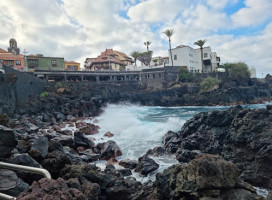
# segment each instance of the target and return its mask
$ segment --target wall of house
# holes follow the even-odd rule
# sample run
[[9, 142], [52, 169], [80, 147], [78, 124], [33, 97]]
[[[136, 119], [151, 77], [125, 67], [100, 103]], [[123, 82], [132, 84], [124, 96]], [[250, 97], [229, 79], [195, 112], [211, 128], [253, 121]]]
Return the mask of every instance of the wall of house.
[[[66, 69], [64, 67], [64, 58], [52, 57], [38, 57], [38, 69], [41, 70], [62, 70]], [[54, 60], [56, 61], [56, 67], [53, 67], [51, 61]]]
[[[185, 66], [187, 67], [189, 71], [198, 72], [202, 71], [201, 70], [201, 62], [200, 51], [197, 50], [190, 47], [184, 46], [186, 47], [172, 49], [173, 65], [176, 66]], [[169, 64], [168, 66], [172, 65], [170, 57], [170, 50], [169, 52]], [[175, 57], [176, 55], [176, 59], [175, 61]]]
[[73, 63], [74, 64], [70, 63], [65, 63], [65, 70], [79, 71], [80, 69], [80, 64], [78, 63], [79, 64]]

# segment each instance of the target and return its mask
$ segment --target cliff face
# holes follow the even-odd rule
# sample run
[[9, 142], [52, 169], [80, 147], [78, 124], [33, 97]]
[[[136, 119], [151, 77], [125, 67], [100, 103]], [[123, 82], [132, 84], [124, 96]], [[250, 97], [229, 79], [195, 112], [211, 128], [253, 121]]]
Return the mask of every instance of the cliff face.
[[5, 113], [9, 114], [13, 113], [15, 108], [16, 100], [15, 86], [13, 81], [8, 76], [1, 74], [0, 75], [0, 113]]
[[38, 96], [43, 92], [47, 84], [47, 82], [39, 79], [29, 74], [23, 73], [8, 67], [6, 67], [5, 70], [6, 74], [0, 74], [0, 114], [5, 113], [9, 115], [13, 115], [14, 113], [18, 111], [19, 108], [24, 108], [29, 100], [30, 102], [31, 97]]

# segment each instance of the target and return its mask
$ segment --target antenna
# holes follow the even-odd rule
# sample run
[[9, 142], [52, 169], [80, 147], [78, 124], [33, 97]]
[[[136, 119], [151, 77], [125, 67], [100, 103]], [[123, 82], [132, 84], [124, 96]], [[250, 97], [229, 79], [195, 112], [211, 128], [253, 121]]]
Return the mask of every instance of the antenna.
[[25, 57], [27, 55], [25, 54], [29, 53], [24, 49], [23, 54], [24, 52]]

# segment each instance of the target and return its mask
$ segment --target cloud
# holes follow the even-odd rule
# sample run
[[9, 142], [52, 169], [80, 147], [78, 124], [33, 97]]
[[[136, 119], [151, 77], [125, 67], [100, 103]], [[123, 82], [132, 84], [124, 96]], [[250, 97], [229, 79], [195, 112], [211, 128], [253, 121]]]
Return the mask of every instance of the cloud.
[[260, 77], [262, 73], [264, 74], [271, 73], [272, 61], [271, 53], [272, 45], [272, 37], [271, 33], [272, 29], [272, 22], [266, 26], [264, 31], [260, 35], [250, 36], [243, 36], [236, 38], [232, 35], [213, 35], [208, 38], [208, 40], [211, 45], [221, 58], [222, 63], [229, 62], [239, 62], [241, 61], [247, 63], [251, 68], [252, 66], [256, 67], [258, 77]]
[[271, 19], [272, 15], [272, 1], [270, 0], [257, 0], [259, 1], [253, 0], [245, 0], [245, 3], [246, 7], [241, 9], [232, 15], [231, 18], [233, 22], [236, 27], [245, 26], [252, 26], [260, 24], [265, 22], [266, 20]]
[[175, 19], [188, 5], [188, 0], [181, 1], [179, 0], [148, 0], [140, 3], [136, 5], [131, 7], [128, 11], [128, 15], [132, 21], [141, 22], [156, 23], [171, 21]]
[[231, 4], [232, 5], [238, 2], [238, 0], [219, 0], [221, 1], [215, 0], [207, 0], [207, 5], [208, 5], [214, 9], [216, 9], [216, 10], [225, 8], [227, 4]]
[[[150, 46], [154, 56], [167, 56], [168, 50], [168, 39], [162, 32], [167, 28], [173, 28], [175, 33], [172, 39], [172, 48], [183, 43], [194, 47], [193, 43], [199, 39], [208, 39], [207, 44], [222, 57], [222, 61], [244, 61], [251, 65], [255, 65], [257, 70], [269, 72], [269, 65], [271, 61], [271, 39], [272, 24], [270, 11], [272, 2], [268, 0], [245, 0], [246, 7], [241, 9], [231, 16], [224, 12], [225, 8], [233, 6], [238, 0], [223, 0], [219, 1], [211, 0], [103, 0], [96, 1], [90, 0], [67, 0], [39, 0], [38, 4], [36, 0], [19, 1], [13, 0], [0, 1], [0, 25], [1, 29], [0, 40], [0, 48], [7, 49], [9, 38], [14, 37], [17, 41], [22, 53], [25, 48], [31, 54], [41, 53], [47, 56], [63, 56], [67, 60], [72, 60], [84, 63], [85, 57], [95, 57], [107, 48], [113, 48], [128, 54], [133, 51], [145, 51], [146, 47], [142, 44], [147, 40], [153, 42]], [[249, 26], [254, 27], [261, 24], [267, 28], [248, 36], [242, 34], [238, 36], [234, 34], [240, 31], [239, 27]]]

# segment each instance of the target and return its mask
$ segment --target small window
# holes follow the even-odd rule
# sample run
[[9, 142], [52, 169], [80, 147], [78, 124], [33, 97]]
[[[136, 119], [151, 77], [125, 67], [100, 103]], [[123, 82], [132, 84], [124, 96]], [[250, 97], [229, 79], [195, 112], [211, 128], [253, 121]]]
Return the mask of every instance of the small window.
[[56, 67], [57, 66], [56, 61], [57, 60], [51, 60], [52, 67]]
[[205, 58], [209, 56], [208, 55], [207, 53], [204, 53], [204, 56]]
[[21, 61], [20, 60], [16, 60], [16, 65], [21, 65]]
[[177, 55], [174, 55], [174, 60], [177, 60]]

